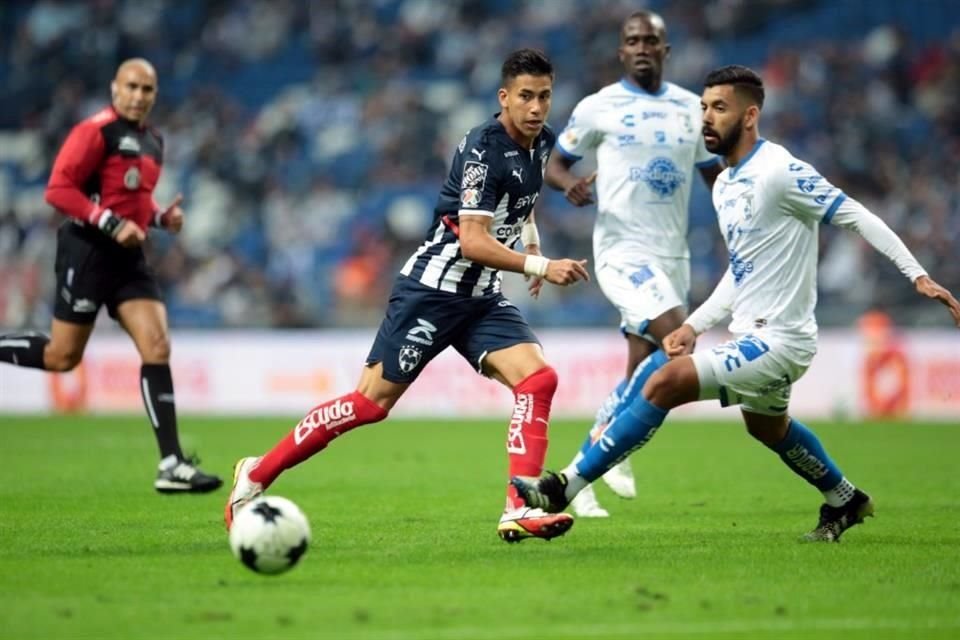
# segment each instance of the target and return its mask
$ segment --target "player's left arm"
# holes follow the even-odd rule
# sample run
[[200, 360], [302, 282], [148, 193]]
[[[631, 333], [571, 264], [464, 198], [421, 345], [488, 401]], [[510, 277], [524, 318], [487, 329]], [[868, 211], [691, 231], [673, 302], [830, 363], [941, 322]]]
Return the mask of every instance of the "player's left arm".
[[586, 270], [586, 260], [560, 259], [548, 259], [544, 256], [521, 253], [507, 247], [496, 240], [491, 233], [493, 219], [492, 215], [484, 213], [469, 213], [459, 210], [459, 240], [463, 257], [472, 261], [494, 269], [509, 271], [542, 278], [551, 283], [564, 286], [583, 280], [588, 281], [590, 276]]
[[844, 199], [833, 210], [832, 216], [825, 222], [855, 231], [879, 252], [888, 257], [906, 277], [912, 280], [919, 294], [939, 301], [947, 307], [956, 325], [960, 328], [960, 304], [951, 292], [933, 280], [926, 272], [900, 238], [885, 222], [854, 199], [840, 195]]
[[165, 207], [161, 207], [155, 200], [152, 200], [154, 213], [153, 223], [156, 227], [165, 229], [170, 232], [175, 234], [180, 232], [182, 228], [184, 219], [184, 213], [180, 205], [183, 200], [183, 195], [178, 193], [171, 203]]
[[[531, 210], [528, 218], [521, 229], [520, 239], [526, 254], [531, 255], [542, 256], [541, 249], [541, 242], [535, 220], [535, 210]], [[531, 296], [536, 299], [539, 295], [543, 284], [543, 277], [526, 275], [525, 277], [528, 281], [528, 289]]]

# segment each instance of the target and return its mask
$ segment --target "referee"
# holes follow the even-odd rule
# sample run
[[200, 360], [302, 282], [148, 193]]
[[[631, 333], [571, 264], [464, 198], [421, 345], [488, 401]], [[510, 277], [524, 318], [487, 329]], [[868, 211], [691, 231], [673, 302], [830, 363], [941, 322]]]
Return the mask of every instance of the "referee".
[[122, 62], [111, 85], [112, 104], [74, 127], [57, 155], [45, 193], [45, 200], [68, 218], [59, 228], [55, 268], [57, 283], [50, 336], [35, 332], [0, 335], [0, 361], [55, 372], [70, 371], [80, 363], [100, 307], [105, 305], [109, 313], [131, 337], [141, 357], [140, 387], [146, 411], [158, 443], [161, 458], [154, 488], [163, 493], [210, 492], [222, 485], [220, 478], [202, 472], [191, 458], [184, 457], [178, 438], [172, 378], [169, 365], [170, 345], [166, 312], [155, 277], [147, 265], [142, 248], [148, 227], [159, 227], [176, 234], [182, 229], [184, 215], [179, 194], [169, 206], [161, 207], [152, 199], [162, 166], [163, 140], [157, 131], [145, 123], [158, 95], [156, 71], [148, 61], [137, 58]]

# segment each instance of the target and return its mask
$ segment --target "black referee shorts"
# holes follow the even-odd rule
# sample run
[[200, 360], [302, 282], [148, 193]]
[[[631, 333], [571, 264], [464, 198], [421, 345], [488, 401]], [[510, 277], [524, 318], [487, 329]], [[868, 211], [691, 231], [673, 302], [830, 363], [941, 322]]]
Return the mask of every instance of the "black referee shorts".
[[117, 307], [126, 300], [139, 299], [162, 300], [158, 284], [146, 261], [142, 248], [124, 248], [92, 226], [67, 221], [59, 227], [55, 267], [57, 281], [54, 317], [63, 321], [80, 324], [92, 324], [102, 305], [106, 305], [111, 318], [117, 319]]

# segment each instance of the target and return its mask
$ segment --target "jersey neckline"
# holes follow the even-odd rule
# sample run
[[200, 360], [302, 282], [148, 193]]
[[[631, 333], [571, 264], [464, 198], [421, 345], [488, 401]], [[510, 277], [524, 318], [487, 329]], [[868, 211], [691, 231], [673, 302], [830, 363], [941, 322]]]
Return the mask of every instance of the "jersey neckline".
[[750, 151], [740, 162], [730, 168], [730, 177], [733, 178], [739, 170], [749, 162], [760, 148], [766, 141], [763, 137], [758, 139]]

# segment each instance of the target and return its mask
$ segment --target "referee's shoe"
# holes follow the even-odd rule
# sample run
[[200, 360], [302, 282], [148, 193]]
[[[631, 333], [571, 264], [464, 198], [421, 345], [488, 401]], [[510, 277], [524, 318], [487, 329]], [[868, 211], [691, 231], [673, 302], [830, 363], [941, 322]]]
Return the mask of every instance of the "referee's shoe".
[[196, 466], [200, 461], [195, 457], [178, 458], [173, 454], [161, 460], [154, 486], [159, 493], [205, 493], [213, 491], [222, 486], [222, 481], [219, 477], [205, 473]]

